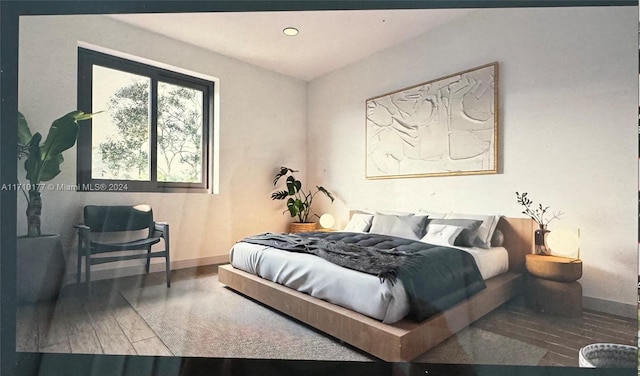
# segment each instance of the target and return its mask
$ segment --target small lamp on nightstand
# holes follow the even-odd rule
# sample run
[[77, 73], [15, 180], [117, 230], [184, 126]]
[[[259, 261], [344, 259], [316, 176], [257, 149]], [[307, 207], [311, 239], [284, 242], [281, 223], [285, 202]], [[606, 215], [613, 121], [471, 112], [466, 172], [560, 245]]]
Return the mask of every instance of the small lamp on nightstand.
[[580, 229], [575, 229], [561, 228], [549, 233], [546, 239], [551, 255], [568, 258], [579, 259], [580, 245]]
[[319, 222], [321, 228], [325, 231], [330, 231], [334, 225], [335, 223], [335, 219], [332, 214], [326, 213], [320, 217]]

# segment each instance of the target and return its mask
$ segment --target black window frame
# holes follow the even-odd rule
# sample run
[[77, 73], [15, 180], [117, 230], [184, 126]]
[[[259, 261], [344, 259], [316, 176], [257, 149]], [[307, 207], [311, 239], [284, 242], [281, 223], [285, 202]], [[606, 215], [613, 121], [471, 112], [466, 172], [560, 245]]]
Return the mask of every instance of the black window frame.
[[[79, 134], [77, 144], [77, 191], [120, 192], [183, 192], [206, 193], [211, 192], [212, 180], [212, 166], [213, 124], [214, 82], [116, 56], [84, 48], [78, 47], [78, 109], [87, 113], [95, 112], [92, 106], [92, 80], [93, 66], [95, 65], [147, 77], [151, 79], [150, 106], [149, 114], [151, 126], [149, 138], [150, 148], [149, 158], [150, 168], [150, 176], [149, 181], [118, 179], [96, 179], [92, 177], [92, 124], [91, 119], [80, 122]], [[202, 164], [201, 169], [202, 182], [198, 183], [174, 182], [163, 182], [157, 180], [157, 98], [158, 82], [162, 82], [192, 88], [203, 92]], [[104, 109], [94, 109], [99, 111]]]

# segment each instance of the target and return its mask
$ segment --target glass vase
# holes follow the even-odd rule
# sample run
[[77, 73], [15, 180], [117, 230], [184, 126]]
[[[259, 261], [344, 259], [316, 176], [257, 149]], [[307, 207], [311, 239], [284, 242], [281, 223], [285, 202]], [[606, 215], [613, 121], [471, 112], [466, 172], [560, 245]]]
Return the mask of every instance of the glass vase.
[[535, 254], [544, 255], [549, 255], [550, 252], [546, 244], [546, 238], [549, 232], [546, 225], [541, 224], [538, 229], [535, 230], [534, 234]]

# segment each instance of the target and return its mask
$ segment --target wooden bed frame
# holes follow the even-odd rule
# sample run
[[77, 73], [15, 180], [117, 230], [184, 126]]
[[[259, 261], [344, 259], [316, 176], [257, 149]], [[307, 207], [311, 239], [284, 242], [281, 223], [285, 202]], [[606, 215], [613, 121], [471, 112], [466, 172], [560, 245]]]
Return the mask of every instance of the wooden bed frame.
[[419, 323], [404, 320], [390, 325], [341, 307], [237, 269], [229, 265], [219, 266], [219, 281], [226, 286], [296, 319], [381, 359], [390, 362], [403, 362], [412, 360], [519, 294], [523, 291], [523, 278], [525, 254], [533, 251], [534, 222], [530, 219], [502, 217], [497, 228], [504, 233], [504, 247], [509, 251], [509, 271], [486, 281], [488, 287], [472, 297], [435, 316]]

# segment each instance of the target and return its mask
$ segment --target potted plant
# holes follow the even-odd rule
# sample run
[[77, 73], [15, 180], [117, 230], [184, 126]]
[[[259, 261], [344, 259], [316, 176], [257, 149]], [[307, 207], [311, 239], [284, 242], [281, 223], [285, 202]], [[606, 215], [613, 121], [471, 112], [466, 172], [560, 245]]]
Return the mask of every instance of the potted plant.
[[24, 166], [26, 173], [27, 184], [18, 184], [18, 189], [23, 193], [27, 203], [26, 215], [28, 228], [26, 236], [19, 236], [17, 240], [17, 297], [19, 301], [26, 302], [49, 300], [57, 297], [64, 278], [65, 263], [59, 234], [41, 234], [42, 190], [48, 187], [42, 183], [52, 180], [61, 172], [60, 167], [64, 160], [62, 153], [76, 143], [78, 132], [78, 121], [89, 119], [93, 115], [74, 110], [53, 122], [43, 143], [40, 132], [32, 133], [24, 116], [18, 112], [18, 159], [25, 159]]
[[294, 174], [299, 171], [286, 167], [281, 167], [279, 171], [275, 176], [273, 183], [275, 187], [281, 178], [286, 177], [286, 190], [274, 192], [270, 197], [274, 200], [286, 200], [287, 209], [283, 213], [288, 212], [292, 218], [297, 219], [290, 226], [290, 232], [312, 231], [316, 229], [316, 222], [308, 222], [311, 214], [311, 205], [314, 198], [319, 192], [328, 197], [333, 202], [335, 197], [322, 186], [316, 186], [316, 192], [303, 190], [301, 181], [297, 179]]

